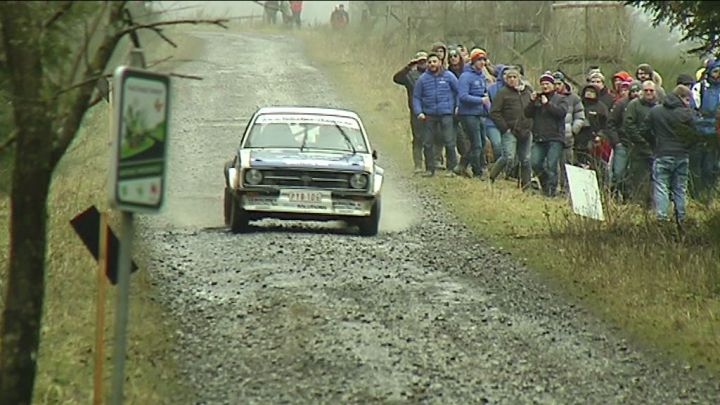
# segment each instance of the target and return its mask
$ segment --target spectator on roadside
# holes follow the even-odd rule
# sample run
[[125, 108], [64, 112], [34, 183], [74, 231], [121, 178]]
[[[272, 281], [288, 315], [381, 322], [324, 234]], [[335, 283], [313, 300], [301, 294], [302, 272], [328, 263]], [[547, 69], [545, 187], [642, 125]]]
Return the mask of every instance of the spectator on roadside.
[[[468, 158], [468, 154], [471, 153], [472, 142], [469, 138], [470, 134], [467, 134], [461, 125], [460, 118], [457, 113], [453, 115], [453, 126], [456, 136], [456, 140], [457, 151], [460, 157], [458, 166], [454, 167], [447, 167], [452, 170], [457, 174], [464, 174], [467, 168]], [[448, 70], [455, 75], [458, 80], [464, 72], [470, 70], [470, 66], [466, 65], [457, 47], [457, 46], [450, 45], [448, 48]]]
[[[428, 56], [428, 66], [426, 71], [421, 74], [415, 85], [413, 92], [413, 111], [419, 120], [425, 123], [424, 158], [425, 156], [426, 171], [422, 176], [429, 177], [434, 175], [436, 168], [434, 162], [434, 138], [439, 137], [443, 140], [447, 156], [448, 167], [454, 167], [457, 163], [455, 135], [453, 129], [453, 114], [455, 110], [458, 93], [457, 79], [454, 75], [442, 67], [442, 62], [437, 54], [431, 52]], [[450, 170], [447, 174], [451, 177], [456, 175]]]
[[598, 100], [604, 104], [608, 110], [612, 108], [613, 102], [613, 95], [609, 91], [605, 84], [605, 77], [602, 73], [598, 71], [590, 74], [588, 82], [596, 87], [598, 92], [597, 96]]
[[636, 69], [635, 78], [642, 83], [648, 80], [652, 81], [655, 85], [655, 92], [657, 95], [657, 101], [661, 103], [666, 94], [665, 90], [662, 87], [662, 77], [648, 64], [644, 63], [639, 65]]
[[[613, 96], [613, 103], [622, 98], [623, 97], [621, 87], [624, 82], [629, 88], [629, 85], [632, 80], [632, 76], [626, 71], [619, 71], [612, 76], [612, 89], [610, 92]], [[611, 109], [612, 105], [607, 108]]]
[[698, 107], [699, 119], [697, 123], [698, 132], [703, 135], [704, 140], [693, 146], [690, 154], [691, 196], [705, 204], [710, 204], [716, 187], [720, 170], [720, 157], [716, 148], [710, 146], [717, 134], [717, 116], [720, 105], [720, 60], [713, 60], [706, 68], [703, 78], [697, 83], [695, 91], [698, 95], [699, 102]]
[[431, 53], [435, 53], [441, 61], [443, 68], [446, 68], [448, 60], [447, 59], [448, 48], [446, 44], [441, 41], [437, 41], [431, 45]]
[[[436, 53], [441, 61], [441, 67], [446, 70], [448, 66], [448, 47], [445, 43], [441, 41], [437, 41], [431, 45], [431, 53]], [[438, 169], [445, 169], [446, 167], [444, 160], [444, 155], [443, 151], [444, 147], [444, 140], [440, 137], [434, 138], [435, 145], [434, 149], [435, 157], [435, 167]], [[454, 169], [451, 166], [450, 169]]]
[[652, 203], [650, 187], [651, 182], [653, 159], [652, 148], [647, 138], [647, 129], [645, 125], [645, 120], [651, 108], [658, 104], [655, 82], [647, 79], [642, 85], [642, 95], [630, 101], [625, 110], [623, 120], [623, 130], [629, 143], [629, 159], [628, 186], [633, 192], [630, 197], [644, 203], [649, 207]]
[[670, 201], [672, 198], [675, 214], [675, 219], [681, 228], [685, 217], [685, 198], [687, 186], [689, 169], [689, 143], [690, 135], [694, 130], [694, 115], [689, 106], [692, 93], [690, 89], [682, 85], [678, 85], [666, 98], [663, 103], [655, 106], [650, 110], [647, 119], [647, 125], [651, 143], [654, 147], [655, 160], [654, 165], [654, 203], [657, 219], [661, 221], [668, 220], [668, 210]]
[[693, 98], [692, 96], [691, 101], [690, 108], [695, 111], [700, 102], [699, 97], [699, 90], [697, 95], [695, 92], [696, 81], [691, 74], [682, 73], [678, 75], [675, 85], [683, 85], [687, 87], [693, 91]]
[[[588, 84], [581, 91], [585, 117], [585, 121], [580, 131], [575, 138], [575, 148], [576, 160], [582, 167], [594, 169], [600, 173], [604, 173], [604, 168], [601, 156], [596, 156], [594, 153], [595, 146], [600, 143], [607, 127], [608, 116], [609, 114], [608, 109], [605, 105], [599, 98], [599, 89], [593, 84]], [[605, 176], [598, 176], [602, 179]]]
[[301, 25], [301, 15], [302, 11], [303, 1], [300, 1], [294, 0], [289, 2], [290, 3], [290, 7], [292, 14], [292, 21], [298, 29]]
[[629, 148], [632, 143], [625, 133], [623, 125], [623, 120], [626, 108], [630, 101], [638, 97], [641, 91], [641, 83], [638, 81], [633, 81], [630, 86], [629, 91], [627, 96], [622, 98], [616, 102], [610, 112], [608, 123], [608, 138], [613, 149], [613, 156], [610, 169], [610, 191], [617, 200], [622, 201], [628, 198], [626, 186], [626, 180], [629, 157]]
[[[500, 157], [502, 153], [502, 134], [495, 124], [490, 115], [483, 117], [483, 122], [485, 126], [485, 135], [490, 144], [492, 149], [493, 161], [497, 161]], [[509, 66], [502, 64], [495, 65], [495, 71], [497, 75], [496, 81], [494, 83], [488, 84], [488, 94], [490, 102], [490, 106], [487, 111], [490, 111], [493, 102], [499, 89], [505, 86], [505, 75], [506, 71]]]
[[349, 16], [347, 12], [344, 8], [344, 4], [338, 4], [333, 12], [332, 12], [330, 21], [333, 29], [344, 29], [349, 23]]
[[408, 64], [393, 75], [393, 82], [397, 84], [405, 87], [407, 94], [407, 99], [410, 116], [410, 125], [412, 136], [412, 153], [415, 173], [421, 173], [424, 171], [423, 166], [423, 146], [425, 125], [417, 117], [413, 112], [412, 108], [413, 96], [413, 89], [419, 77], [426, 69], [428, 54], [423, 51], [418, 51]]
[[452, 73], [459, 79], [460, 75], [469, 69], [469, 66], [465, 64], [465, 62], [457, 48], [452, 46], [448, 48], [448, 70]]
[[473, 177], [482, 178], [485, 162], [483, 154], [485, 133], [483, 118], [488, 115], [489, 100], [485, 76], [483, 72], [486, 59], [485, 54], [479, 50], [473, 50], [470, 56], [471, 60], [471, 67], [461, 75], [458, 84], [459, 101], [458, 112], [463, 131], [468, 136], [470, 143], [470, 152], [462, 156], [459, 166], [455, 172], [459, 174], [465, 173], [468, 164], [472, 167]]
[[531, 152], [531, 164], [533, 171], [538, 177], [544, 194], [549, 197], [555, 196], [558, 182], [558, 165], [561, 158], [564, 146], [564, 125], [567, 112], [567, 102], [565, 98], [555, 92], [554, 81], [552, 74], [543, 74], [539, 80], [541, 91], [531, 93], [530, 102], [526, 107], [524, 112], [526, 117], [532, 118], [533, 122], [532, 130], [534, 141]]
[[278, 1], [270, 0], [263, 3], [265, 22], [271, 24], [275, 24], [277, 19], [276, 17], [278, 12], [280, 8], [280, 2]]
[[565, 76], [561, 71], [557, 71], [553, 74], [555, 89], [556, 93], [564, 96], [567, 100], [566, 102], [568, 109], [565, 119], [564, 128], [564, 143], [563, 156], [559, 164], [560, 174], [559, 183], [563, 192], [567, 192], [567, 176], [565, 164], [575, 164], [574, 149], [574, 139], [580, 131], [585, 122], [585, 116], [584, 107], [581, 98], [573, 92], [570, 84], [566, 82]]
[[466, 63], [467, 64], [471, 62], [470, 59], [469, 51], [468, 50], [464, 45], [460, 44], [458, 45], [457, 46], [458, 52], [459, 52], [465, 64]]
[[532, 129], [533, 121], [524, 114], [526, 107], [531, 103], [530, 99], [532, 90], [524, 84], [521, 79], [519, 69], [509, 66], [505, 71], [505, 84], [497, 92], [491, 106], [490, 117], [502, 134], [502, 150], [501, 157], [495, 163], [490, 172], [490, 179], [493, 183], [498, 175], [517, 159], [520, 163], [520, 171], [519, 176], [521, 187], [525, 190], [530, 183], [531, 173], [530, 161], [532, 140], [533, 141]]

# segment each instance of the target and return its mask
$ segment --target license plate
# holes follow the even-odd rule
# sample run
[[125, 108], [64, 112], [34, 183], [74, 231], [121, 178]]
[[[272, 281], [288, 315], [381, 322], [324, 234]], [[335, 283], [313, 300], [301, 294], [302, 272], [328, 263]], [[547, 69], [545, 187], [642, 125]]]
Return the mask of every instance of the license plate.
[[300, 208], [315, 209], [326, 209], [331, 208], [332, 204], [331, 191], [315, 190], [305, 190], [285, 189], [280, 191], [280, 201], [287, 204]]

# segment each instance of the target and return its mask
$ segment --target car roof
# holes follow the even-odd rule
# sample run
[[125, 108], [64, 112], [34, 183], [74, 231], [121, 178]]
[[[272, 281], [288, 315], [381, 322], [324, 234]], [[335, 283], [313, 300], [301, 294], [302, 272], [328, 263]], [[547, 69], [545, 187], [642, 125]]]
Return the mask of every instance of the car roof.
[[360, 120], [358, 114], [350, 110], [333, 108], [321, 107], [293, 106], [272, 106], [268, 107], [262, 107], [256, 111], [256, 115], [265, 114], [312, 114], [336, 116], [356, 119]]

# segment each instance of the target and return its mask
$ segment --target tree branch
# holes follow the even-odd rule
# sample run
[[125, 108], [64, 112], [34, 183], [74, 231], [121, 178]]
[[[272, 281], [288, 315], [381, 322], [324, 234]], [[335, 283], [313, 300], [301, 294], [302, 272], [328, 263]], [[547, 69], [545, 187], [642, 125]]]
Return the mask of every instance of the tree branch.
[[[67, 149], [75, 135], [82, 119], [89, 106], [97, 78], [103, 71], [107, 65], [122, 36], [122, 34], [109, 32], [102, 41], [95, 54], [90, 65], [86, 67], [83, 77], [91, 78], [95, 78], [95, 80], [85, 80], [79, 89], [72, 102], [67, 114], [57, 114], [63, 117], [62, 125], [56, 138], [53, 143], [51, 163], [54, 167], [63, 155]], [[108, 26], [112, 27], [116, 27], [122, 23], [122, 12], [126, 2], [111, 3]]]
[[182, 74], [172, 72], [170, 73], [167, 74], [174, 77], [189, 79], [198, 80], [203, 80], [203, 77], [194, 75]]
[[152, 28], [151, 28], [155, 33], [168, 43], [175, 48], [177, 48], [178, 47], [176, 43], [175, 43], [165, 35], [163, 33], [161, 29], [154, 27]]
[[64, 15], [69, 11], [73, 4], [72, 0], [61, 3], [60, 7], [47, 21], [43, 23], [43, 28], [47, 29], [49, 28]]
[[217, 25], [223, 28], [229, 28], [224, 24], [230, 21], [227, 19], [183, 19], [185, 20], [180, 20], [162, 21], [145, 24], [136, 24], [126, 28], [118, 33], [121, 37], [122, 36], [141, 29], [154, 29], [160, 26], [176, 25], [183, 24], [191, 24], [195, 25], [200, 24], [208, 24]]
[[68, 92], [83, 86], [89, 83], [93, 83], [100, 79], [104, 78], [108, 78], [112, 77], [112, 74], [104, 74], [89, 78], [81, 82], [75, 84], [63, 89], [59, 90], [53, 97], [54, 100], [61, 95]]
[[[92, 37], [96, 32], [100, 22], [105, 14], [107, 7], [107, 3], [104, 3], [102, 8], [93, 22], [89, 34], [84, 38], [84, 43], [76, 57], [76, 58], [68, 75], [69, 83], [75, 82], [77, 73], [80, 71], [80, 64], [84, 56], [85, 58], [89, 57], [86, 55], [88, 47]], [[122, 5], [124, 8], [124, 3]], [[87, 61], [86, 64], [87, 67]]]

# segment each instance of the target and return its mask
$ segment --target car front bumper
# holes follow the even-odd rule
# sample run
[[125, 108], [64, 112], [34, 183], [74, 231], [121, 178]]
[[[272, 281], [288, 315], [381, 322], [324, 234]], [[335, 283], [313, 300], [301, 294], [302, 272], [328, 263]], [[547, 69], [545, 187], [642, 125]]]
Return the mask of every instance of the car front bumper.
[[242, 209], [250, 213], [265, 214], [270, 217], [277, 216], [273, 214], [288, 214], [300, 217], [336, 218], [347, 217], [363, 217], [371, 215], [372, 208], [377, 196], [369, 195], [345, 195], [329, 191], [317, 190], [318, 197], [311, 200], [301, 201], [291, 200], [294, 195], [290, 193], [278, 191], [238, 191]]

